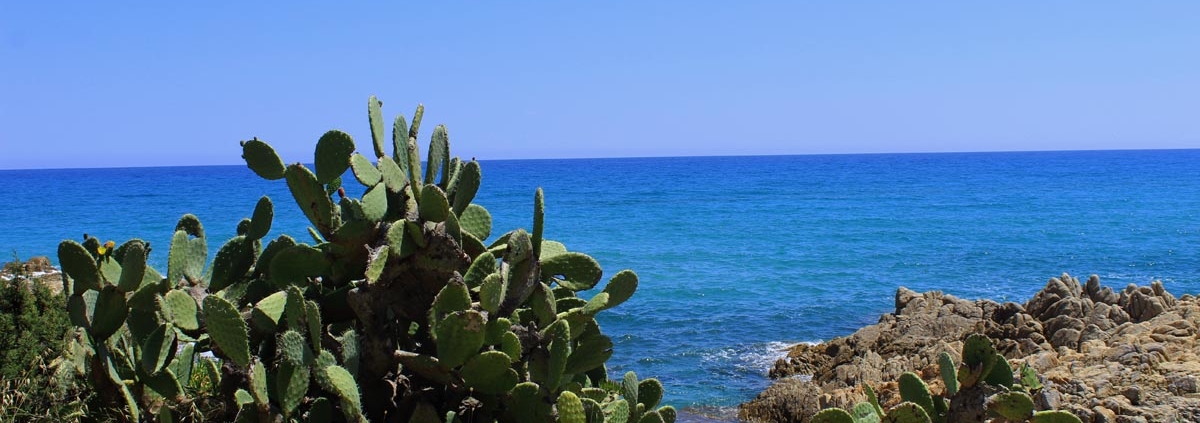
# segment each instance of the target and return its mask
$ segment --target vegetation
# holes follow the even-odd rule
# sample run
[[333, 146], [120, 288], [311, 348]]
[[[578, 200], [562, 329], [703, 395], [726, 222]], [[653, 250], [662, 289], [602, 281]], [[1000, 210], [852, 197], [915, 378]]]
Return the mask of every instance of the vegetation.
[[75, 375], [68, 366], [64, 366], [60, 355], [71, 327], [68, 321], [64, 297], [57, 293], [39, 279], [31, 277], [25, 270], [20, 259], [14, 255], [14, 261], [5, 265], [4, 272], [8, 278], [0, 281], [0, 421], [61, 421], [81, 416], [84, 409], [84, 395], [76, 384]]
[[[473, 201], [482, 178], [479, 162], [451, 158], [446, 127], [435, 127], [423, 171], [416, 140], [424, 109], [418, 105], [410, 126], [402, 115], [393, 121], [391, 146], [387, 146], [380, 101], [371, 96], [367, 107], [373, 142], [372, 158], [357, 153], [351, 136], [338, 130], [326, 132], [315, 145], [315, 172], [298, 163], [286, 166], [269, 144], [256, 139], [242, 143], [243, 157], [254, 172], [267, 180], [285, 180], [298, 206], [310, 220], [311, 245], [284, 234], [264, 244], [275, 211], [271, 199], [263, 197], [209, 264], [205, 230], [196, 216], [184, 215], [176, 225], [165, 276], [146, 264], [149, 244], [136, 238], [117, 246], [91, 238], [61, 242], [57, 255], [71, 283], [65, 283], [70, 321], [78, 330], [66, 349], [76, 371], [87, 375], [101, 405], [124, 408], [128, 420], [346, 421], [457, 422], [674, 422], [675, 409], [658, 406], [664, 389], [656, 379], [639, 380], [632, 372], [610, 381], [605, 364], [614, 347], [594, 316], [631, 298], [638, 285], [637, 275], [627, 270], [617, 273], [596, 293], [603, 271], [594, 259], [543, 237], [544, 201], [540, 188], [534, 195], [531, 230], [517, 229], [493, 238], [490, 212]], [[341, 177], [349, 169], [366, 190], [362, 198], [346, 197]]]
[[1065, 411], [1035, 411], [1031, 393], [1041, 389], [1042, 385], [1034, 371], [1026, 365], [1015, 374], [1005, 358], [996, 351], [987, 336], [972, 333], [964, 342], [961, 365], [956, 366], [951, 356], [944, 352], [938, 356], [940, 373], [946, 389], [939, 395], [932, 395], [928, 387], [917, 374], [910, 372], [902, 374], [898, 382], [902, 402], [884, 411], [870, 385], [863, 385], [868, 401], [858, 404], [851, 410], [832, 408], [825, 409], [815, 415], [811, 423], [862, 423], [875, 422], [910, 423], [983, 422], [990, 418], [1005, 422], [1058, 423], [1081, 423], [1079, 418]]

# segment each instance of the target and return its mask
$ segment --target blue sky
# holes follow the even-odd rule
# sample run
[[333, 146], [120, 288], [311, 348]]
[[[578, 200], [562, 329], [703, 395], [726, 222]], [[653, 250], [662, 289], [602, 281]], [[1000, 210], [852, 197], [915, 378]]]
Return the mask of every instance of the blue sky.
[[418, 101], [426, 106], [423, 143], [435, 123], [447, 123], [454, 153], [484, 159], [582, 157], [1162, 148], [1200, 148], [1200, 1], [899, 2], [835, 1], [817, 2], [439, 2], [435, 5], [279, 2], [210, 6], [210, 2], [6, 2], [0, 3], [0, 168], [99, 167], [240, 163], [238, 141], [256, 136], [274, 144], [286, 161], [310, 161], [314, 142], [327, 129], [339, 128], [355, 136], [361, 151], [370, 151], [365, 105], [369, 94], [381, 97], [388, 120], [400, 112], [409, 117]]

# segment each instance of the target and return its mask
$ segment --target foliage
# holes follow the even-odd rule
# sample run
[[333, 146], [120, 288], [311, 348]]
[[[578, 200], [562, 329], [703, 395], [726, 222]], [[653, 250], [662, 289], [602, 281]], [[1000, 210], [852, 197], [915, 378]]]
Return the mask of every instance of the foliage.
[[910, 372], [902, 374], [898, 382], [902, 402], [884, 411], [870, 385], [863, 385], [868, 401], [858, 404], [850, 410], [828, 408], [816, 413], [811, 423], [858, 423], [879, 422], [910, 423], [983, 422], [987, 418], [996, 418], [996, 421], [1042, 423], [1081, 423], [1079, 418], [1065, 411], [1035, 411], [1031, 394], [1042, 387], [1037, 375], [1029, 366], [1022, 366], [1016, 375], [1005, 358], [996, 351], [987, 336], [972, 333], [964, 342], [961, 365], [955, 366], [952, 357], [944, 352], [938, 356], [939, 370], [946, 388], [939, 396], [931, 394], [927, 385], [917, 374]]
[[[610, 382], [604, 362], [612, 355], [613, 341], [602, 333], [594, 316], [631, 298], [639, 282], [633, 271], [619, 271], [597, 292], [603, 273], [595, 259], [544, 238], [544, 203], [542, 190], [535, 192], [531, 230], [515, 229], [491, 239], [491, 215], [473, 200], [482, 181], [480, 163], [450, 156], [447, 129], [435, 126], [423, 170], [416, 140], [424, 109], [418, 106], [410, 126], [402, 115], [392, 124], [392, 144], [387, 146], [380, 102], [372, 96], [367, 103], [374, 150], [371, 158], [357, 153], [351, 136], [335, 129], [321, 136], [314, 151], [315, 172], [298, 163], [285, 166], [272, 147], [258, 138], [241, 143], [248, 168], [267, 180], [283, 179], [310, 223], [311, 245], [284, 234], [262, 245], [275, 211], [271, 199], [263, 197], [209, 264], [206, 233], [195, 215], [182, 216], [171, 243], [165, 276], [145, 264], [150, 246], [141, 240], [101, 245], [96, 238], [60, 243], [59, 260], [70, 279], [68, 309], [78, 331], [70, 346], [70, 357], [107, 404], [124, 407], [130, 420], [172, 421], [179, 418], [249, 421], [556, 422], [674, 422], [675, 409], [661, 406], [662, 386], [656, 379], [639, 380], [632, 372]], [[348, 169], [367, 189], [361, 198], [347, 197], [341, 183]], [[197, 406], [207, 397], [218, 405]], [[217, 360], [198, 358], [210, 352]]]
[[61, 351], [63, 345], [70, 327], [65, 310], [65, 301], [63, 296], [55, 293], [39, 279], [31, 279], [24, 271], [20, 264], [22, 260], [16, 259], [5, 267], [11, 273], [8, 279], [0, 281], [0, 377], [11, 378], [23, 373], [46, 350]]
[[55, 292], [39, 278], [31, 278], [14, 254], [14, 261], [4, 266], [8, 279], [0, 281], [0, 421], [65, 421], [77, 419], [82, 415], [86, 405], [86, 397], [76, 382], [76, 376], [59, 356], [70, 329], [63, 296]]

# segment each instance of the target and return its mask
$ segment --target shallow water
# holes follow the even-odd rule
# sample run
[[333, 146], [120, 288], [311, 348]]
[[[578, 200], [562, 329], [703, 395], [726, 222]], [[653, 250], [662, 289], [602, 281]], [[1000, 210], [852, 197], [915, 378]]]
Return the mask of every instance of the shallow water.
[[[766, 386], [765, 372], [788, 344], [845, 335], [892, 310], [895, 288], [939, 289], [961, 297], [1024, 301], [1053, 276], [1065, 271], [1083, 277], [1094, 272], [1114, 288], [1161, 278], [1175, 295], [1200, 291], [1200, 150], [1148, 151], [800, 156], [483, 161], [484, 184], [476, 201], [493, 212], [495, 233], [531, 225], [533, 191], [540, 185], [546, 191], [546, 236], [598, 258], [608, 276], [628, 267], [637, 271], [642, 284], [633, 300], [600, 315], [600, 323], [617, 344], [609, 372], [636, 371], [640, 377], [658, 376], [667, 387], [666, 402], [710, 415], [725, 413]], [[10, 204], [0, 209], [0, 246], [15, 249], [21, 256], [54, 255], [59, 240], [80, 238], [84, 232], [119, 242], [134, 236], [150, 240], [154, 250], [150, 261], [162, 265], [175, 221], [187, 211], [199, 215], [209, 234], [210, 257], [264, 193], [276, 200], [276, 221], [270, 237], [286, 232], [304, 240], [306, 223], [281, 181], [264, 181], [242, 166], [0, 171], [0, 183], [13, 189]]]

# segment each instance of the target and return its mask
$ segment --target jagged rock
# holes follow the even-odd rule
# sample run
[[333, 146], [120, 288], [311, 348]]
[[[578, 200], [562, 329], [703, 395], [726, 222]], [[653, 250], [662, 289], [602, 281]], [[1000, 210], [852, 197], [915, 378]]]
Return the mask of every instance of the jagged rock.
[[941, 390], [935, 359], [944, 350], [958, 361], [963, 338], [970, 333], [982, 333], [991, 338], [998, 351], [1016, 365], [1027, 363], [1041, 374], [1045, 387], [1033, 397], [1039, 409], [1066, 409], [1087, 422], [1200, 421], [1200, 299], [1190, 294], [1176, 298], [1158, 281], [1145, 286], [1130, 285], [1118, 291], [1102, 285], [1099, 278], [1093, 275], [1083, 284], [1066, 274], [1052, 279], [1025, 304], [962, 300], [939, 292], [918, 293], [902, 287], [895, 293], [896, 312], [882, 316], [877, 324], [864, 327], [853, 334], [816, 345], [797, 345], [771, 369], [770, 376], [780, 380], [753, 400], [740, 406], [739, 418], [752, 422], [806, 422], [820, 408], [832, 405], [843, 406], [864, 400], [859, 385], [869, 382], [886, 405], [900, 401], [894, 382], [904, 371], [916, 371], [937, 393]]

